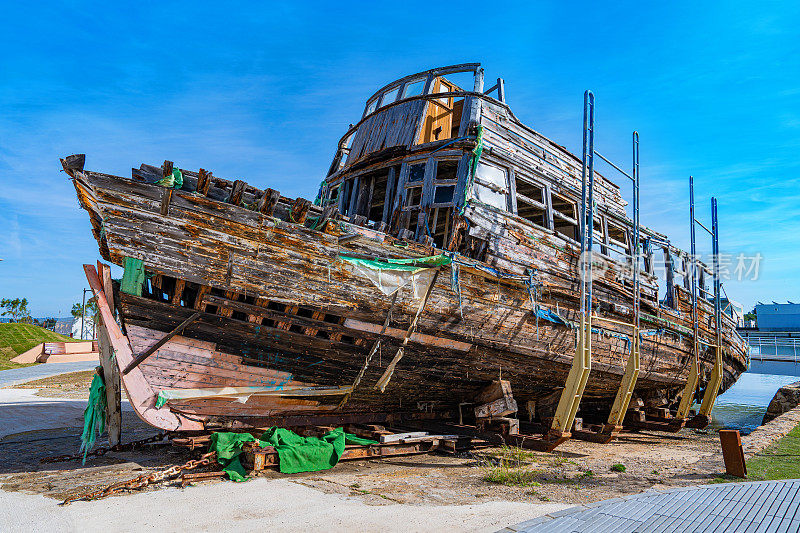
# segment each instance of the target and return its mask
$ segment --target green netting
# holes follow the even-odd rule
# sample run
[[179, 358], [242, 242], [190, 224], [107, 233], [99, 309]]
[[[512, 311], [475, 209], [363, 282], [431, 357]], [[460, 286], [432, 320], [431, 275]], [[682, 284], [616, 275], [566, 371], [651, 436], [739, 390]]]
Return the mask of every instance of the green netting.
[[125, 257], [123, 265], [124, 271], [122, 279], [120, 283], [120, 290], [128, 294], [137, 296], [141, 296], [142, 292], [142, 288], [145, 281], [145, 272], [142, 260], [129, 257]]
[[467, 186], [464, 189], [465, 192], [461, 209], [459, 214], [463, 214], [465, 208], [467, 203], [467, 198], [472, 186], [478, 162], [482, 154], [483, 148], [483, 126], [478, 125], [477, 130], [476, 145], [472, 152], [473, 156], [470, 160], [469, 165]]
[[105, 385], [103, 379], [99, 374], [95, 374], [91, 383], [88, 404], [84, 412], [84, 426], [81, 438], [81, 444], [80, 451], [84, 451], [83, 464], [85, 464], [87, 455], [91, 449], [97, 437], [105, 430], [106, 416], [106, 409], [107, 403]]
[[156, 182], [156, 184], [164, 187], [171, 188], [180, 189], [183, 184], [183, 177], [182, 172], [178, 169], [174, 167], [172, 174], [162, 178]]
[[312, 437], [302, 437], [287, 429], [274, 427], [263, 433], [261, 440], [248, 433], [219, 432], [212, 434], [209, 451], [215, 451], [219, 462], [232, 481], [244, 481], [248, 478], [239, 458], [244, 443], [257, 441], [261, 447], [273, 446], [279, 456], [279, 470], [283, 473], [295, 473], [325, 470], [331, 468], [337, 464], [347, 444], [357, 444], [362, 445], [377, 444], [376, 441], [360, 438], [346, 432], [340, 427], [326, 434], [322, 438]]
[[326, 184], [326, 180], [324, 179], [320, 182], [318, 193], [312, 205], [319, 206], [323, 205], [323, 195], [325, 188]]

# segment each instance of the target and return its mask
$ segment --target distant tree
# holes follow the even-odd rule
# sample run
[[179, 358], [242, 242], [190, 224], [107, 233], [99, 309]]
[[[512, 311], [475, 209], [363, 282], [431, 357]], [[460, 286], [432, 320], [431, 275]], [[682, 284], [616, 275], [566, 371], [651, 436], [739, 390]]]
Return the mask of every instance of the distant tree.
[[754, 306], [753, 308], [750, 312], [746, 313], [745, 313], [743, 317], [745, 321], [755, 321], [757, 318], [756, 312], [756, 308]]
[[17, 322], [30, 323], [32, 321], [28, 307], [28, 302], [26, 298], [19, 299], [21, 298], [9, 299], [5, 298], [0, 301], [0, 308], [4, 309], [0, 316], [9, 316], [13, 321]]
[[43, 319], [35, 321], [36, 324], [46, 329], [54, 330], [56, 323], [56, 319], [54, 318], [43, 318]]

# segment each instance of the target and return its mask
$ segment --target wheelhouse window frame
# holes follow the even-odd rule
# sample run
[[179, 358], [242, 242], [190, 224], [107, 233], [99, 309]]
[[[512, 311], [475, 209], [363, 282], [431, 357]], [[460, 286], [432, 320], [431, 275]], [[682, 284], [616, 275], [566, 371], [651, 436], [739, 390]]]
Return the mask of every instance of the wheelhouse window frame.
[[[471, 197], [482, 203], [506, 212], [510, 212], [510, 187], [509, 182], [510, 172], [510, 168], [496, 163], [479, 160], [475, 169], [475, 175], [472, 184]], [[481, 175], [481, 167], [497, 170], [503, 173], [504, 187]], [[505, 201], [505, 207], [501, 207], [485, 201], [480, 198], [480, 191], [484, 189], [495, 195], [504, 197]]]
[[[551, 211], [553, 216], [553, 231], [561, 237], [572, 242], [578, 242], [579, 239], [580, 225], [578, 221], [577, 211], [578, 207], [577, 202], [570, 199], [564, 195], [552, 190], [550, 192]], [[566, 225], [572, 227], [573, 232], [573, 236], [568, 235], [561, 230]], [[566, 209], [555, 207], [566, 205], [571, 206], [572, 217], [566, 214]], [[558, 204], [553, 200], [559, 199]]]

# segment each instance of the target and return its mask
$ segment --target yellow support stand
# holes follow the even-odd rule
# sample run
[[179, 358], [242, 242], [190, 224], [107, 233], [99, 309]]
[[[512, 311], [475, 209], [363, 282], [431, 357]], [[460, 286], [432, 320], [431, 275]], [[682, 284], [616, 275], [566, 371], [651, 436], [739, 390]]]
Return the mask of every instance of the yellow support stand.
[[[691, 366], [690, 373], [683, 391], [676, 418], [685, 419], [688, 415], [693, 402], [699, 379], [699, 371], [697, 358], [696, 357]], [[697, 355], [697, 350], [695, 347], [695, 352]]]
[[640, 369], [640, 346], [639, 327], [634, 327], [633, 338], [631, 350], [631, 354], [627, 362], [625, 372], [618, 390], [606, 425], [602, 432], [612, 438], [621, 430], [624, 418], [634, 391]]
[[591, 316], [582, 315], [578, 331], [576, 353], [556, 410], [550, 433], [568, 436], [576, 415], [591, 369]]
[[704, 395], [698, 415], [709, 418], [712, 410], [722, 381], [723, 363], [722, 351], [718, 339], [718, 344], [715, 351], [715, 365], [710, 379], [705, 391]]

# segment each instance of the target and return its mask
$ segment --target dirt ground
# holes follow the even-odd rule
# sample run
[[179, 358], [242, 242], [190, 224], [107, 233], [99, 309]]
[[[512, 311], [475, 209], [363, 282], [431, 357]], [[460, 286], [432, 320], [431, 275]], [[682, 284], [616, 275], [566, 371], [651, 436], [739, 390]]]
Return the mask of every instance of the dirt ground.
[[[457, 457], [435, 454], [341, 463], [329, 471], [290, 475], [266, 471], [261, 477], [286, 480], [327, 493], [359, 498], [369, 505], [414, 504], [476, 504], [492, 501], [585, 503], [658, 488], [707, 483], [725, 472], [718, 437], [713, 431], [683, 429], [679, 434], [654, 432], [624, 433], [613, 443], [605, 445], [573, 440], [564, 443], [552, 454], [494, 448], [470, 452]], [[4, 491], [20, 491], [60, 499], [186, 461], [193, 457], [192, 453], [163, 444], [150, 445], [130, 452], [109, 452], [100, 457], [90, 457], [84, 467], [77, 461], [48, 464], [39, 462], [41, 458], [78, 452], [81, 428], [75, 427], [10, 435], [0, 440], [4, 460], [0, 465], [0, 485]], [[80, 372], [30, 382], [18, 388], [38, 388], [38, 396], [86, 398], [92, 372]], [[138, 440], [158, 433], [130, 412], [123, 412], [123, 441]]]
[[88, 391], [95, 372], [94, 370], [87, 370], [62, 374], [28, 382], [14, 386], [13, 388], [24, 389], [38, 389], [36, 396], [80, 399], [88, 399]]

